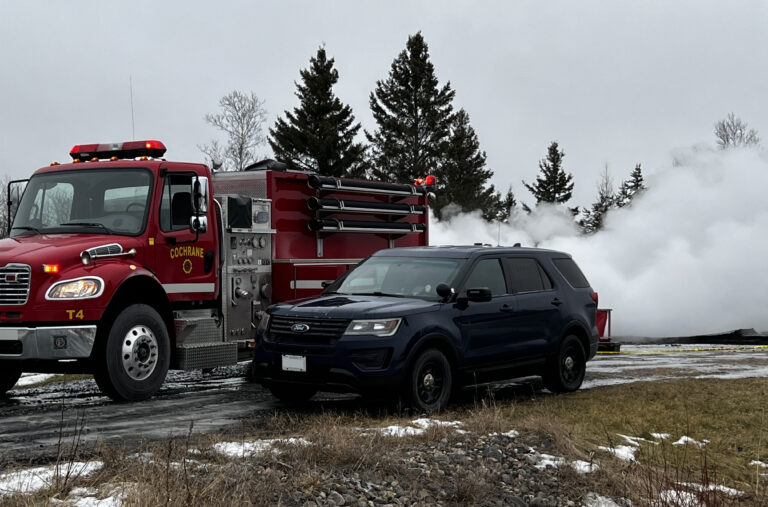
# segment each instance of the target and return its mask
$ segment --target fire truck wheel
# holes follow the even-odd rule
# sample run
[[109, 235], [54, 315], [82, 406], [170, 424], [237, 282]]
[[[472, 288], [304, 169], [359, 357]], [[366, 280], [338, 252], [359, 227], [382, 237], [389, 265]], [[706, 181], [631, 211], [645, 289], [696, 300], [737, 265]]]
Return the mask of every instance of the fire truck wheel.
[[416, 358], [411, 368], [406, 386], [408, 398], [414, 408], [427, 413], [438, 412], [444, 409], [448, 402], [452, 391], [452, 373], [450, 364], [444, 354], [436, 349], [427, 349]]
[[300, 403], [309, 400], [317, 391], [317, 389], [307, 386], [298, 386], [287, 384], [272, 384], [269, 388], [273, 395], [282, 401], [288, 403]]
[[586, 361], [583, 347], [578, 339], [573, 334], [565, 337], [561, 343], [558, 356], [552, 360], [543, 378], [546, 387], [553, 393], [559, 393], [572, 392], [578, 390], [584, 380], [586, 369]]
[[105, 336], [101, 336], [96, 348], [94, 376], [99, 388], [115, 401], [138, 401], [148, 399], [158, 391], [165, 379], [169, 367], [170, 353], [170, 342], [164, 322], [158, 313], [149, 305], [137, 304], [128, 307], [119, 314]]
[[21, 376], [22, 372], [19, 363], [8, 361], [0, 361], [0, 396], [4, 395], [15, 386]]

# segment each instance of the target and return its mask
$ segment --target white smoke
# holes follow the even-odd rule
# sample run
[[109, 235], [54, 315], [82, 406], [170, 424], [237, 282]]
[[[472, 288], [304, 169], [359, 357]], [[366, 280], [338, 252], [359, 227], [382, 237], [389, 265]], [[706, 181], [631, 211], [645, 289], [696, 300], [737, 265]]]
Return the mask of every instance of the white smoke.
[[518, 212], [508, 224], [487, 224], [477, 214], [459, 215], [446, 222], [432, 222], [430, 234], [432, 244], [470, 244], [475, 242], [509, 245], [519, 242], [523, 245], [561, 250], [572, 254], [600, 296], [600, 307], [613, 308], [613, 335], [668, 336], [714, 333], [743, 328], [768, 329], [768, 159], [765, 152], [750, 150], [718, 151], [696, 148], [674, 153], [674, 165], [647, 177], [648, 190], [633, 202], [631, 207], [610, 211], [602, 232], [589, 236], [580, 235], [567, 211], [539, 207], [530, 215]]

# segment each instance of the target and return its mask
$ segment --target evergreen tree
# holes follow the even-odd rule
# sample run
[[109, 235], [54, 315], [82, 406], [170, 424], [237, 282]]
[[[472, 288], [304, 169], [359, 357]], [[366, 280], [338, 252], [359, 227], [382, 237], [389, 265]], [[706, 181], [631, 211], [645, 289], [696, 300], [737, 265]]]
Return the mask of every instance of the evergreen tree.
[[[479, 209], [483, 211], [484, 216], [491, 208], [495, 209], [501, 204], [501, 200], [493, 185], [487, 186], [487, 183], [494, 173], [486, 167], [486, 153], [480, 150], [478, 137], [470, 124], [469, 115], [462, 109], [455, 114], [442, 165], [435, 173], [437, 178], [437, 197], [432, 207], [438, 220], [442, 218], [442, 208], [453, 202], [465, 212]], [[490, 213], [495, 217], [495, 211]]]
[[631, 174], [630, 179], [623, 182], [620, 186], [618, 194], [616, 198], [616, 205], [619, 207], [623, 207], [629, 205], [634, 198], [646, 189], [642, 173], [641, 164], [638, 163]]
[[366, 169], [364, 158], [366, 148], [363, 144], [353, 142], [361, 126], [354, 123], [355, 119], [350, 106], [342, 104], [332, 89], [339, 79], [338, 71], [334, 67], [334, 58], [327, 58], [325, 48], [319, 47], [316, 56], [311, 58], [309, 68], [300, 71], [302, 82], [296, 84], [296, 94], [301, 104], [291, 112], [285, 110], [285, 119], [279, 117], [270, 132], [269, 143], [277, 159], [283, 162], [291, 169], [315, 171], [322, 175], [338, 177], [344, 176], [363, 177]]
[[372, 134], [366, 132], [367, 139], [371, 144], [372, 173], [375, 178], [393, 182], [410, 183], [416, 178], [435, 172], [442, 166], [453, 115], [452, 103], [455, 93], [448, 82], [440, 89], [433, 65], [429, 59], [428, 46], [420, 32], [408, 38], [406, 47], [393, 62], [387, 80], [377, 82], [375, 90], [371, 93], [369, 102], [378, 129]]
[[517, 203], [511, 185], [503, 199], [499, 192], [495, 192], [495, 195], [490, 199], [488, 204], [483, 211], [483, 216], [487, 221], [500, 222], [508, 222], [511, 216], [513, 211], [517, 207]]
[[610, 209], [616, 206], [617, 201], [617, 197], [614, 191], [612, 179], [610, 178], [607, 167], [606, 167], [598, 187], [598, 200], [592, 204], [591, 209], [583, 209], [583, 217], [579, 222], [583, 232], [588, 234], [597, 232], [602, 229], [606, 215]]
[[537, 178], [535, 183], [529, 185], [523, 181], [524, 186], [531, 192], [536, 199], [536, 204], [544, 203], [563, 204], [570, 200], [572, 196], [573, 186], [572, 175], [564, 171], [562, 167], [562, 162], [565, 154], [563, 150], [559, 149], [557, 142], [552, 142], [548, 149], [547, 157], [539, 162], [540, 174]]

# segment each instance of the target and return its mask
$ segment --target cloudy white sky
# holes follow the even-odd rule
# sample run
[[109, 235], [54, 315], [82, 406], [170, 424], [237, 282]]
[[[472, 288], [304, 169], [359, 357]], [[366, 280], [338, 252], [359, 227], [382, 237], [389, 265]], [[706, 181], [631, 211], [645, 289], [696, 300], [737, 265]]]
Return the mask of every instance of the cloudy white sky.
[[188, 1], [160, 2], [69, 1], [63, 2], [0, 0], [2, 78], [0, 82], [0, 168], [11, 177], [22, 177], [53, 160], [65, 161], [72, 144], [129, 140], [132, 136], [129, 84], [132, 79], [136, 138], [158, 138], [168, 145], [168, 159], [203, 160], [197, 146], [216, 134], [201, 118], [216, 109], [218, 97], [234, 89], [253, 91], [265, 100], [272, 124], [276, 116], [296, 105], [294, 82], [322, 42], [335, 59], [341, 77], [336, 94], [351, 106], [364, 128], [374, 128], [367, 101], [377, 79], [385, 79], [393, 59], [404, 47], [409, 33], [424, 32], [440, 82], [450, 81], [456, 91], [455, 106], [467, 109], [495, 175], [493, 183], [504, 188], [511, 183], [520, 200], [532, 201], [520, 179], [533, 180], [550, 141], [558, 140], [566, 152], [565, 167], [575, 175], [577, 205], [590, 203], [601, 171], [607, 165], [615, 179], [625, 178], [638, 161], [649, 175], [669, 163], [671, 149], [713, 142], [713, 123], [732, 110], [768, 137], [768, 67], [763, 63], [768, 45], [768, 3], [749, 1], [497, 1], [399, 1], [377, 2], [343, 1]]

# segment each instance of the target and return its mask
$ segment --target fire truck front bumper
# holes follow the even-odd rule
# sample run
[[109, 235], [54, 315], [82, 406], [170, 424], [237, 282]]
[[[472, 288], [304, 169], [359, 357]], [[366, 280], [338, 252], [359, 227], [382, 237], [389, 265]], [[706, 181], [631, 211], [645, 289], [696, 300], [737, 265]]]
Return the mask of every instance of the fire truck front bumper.
[[21, 360], [32, 359], [49, 360], [80, 359], [89, 358], [96, 338], [96, 325], [85, 326], [40, 327], [30, 328], [24, 327], [0, 328], [0, 359], [16, 359]]

